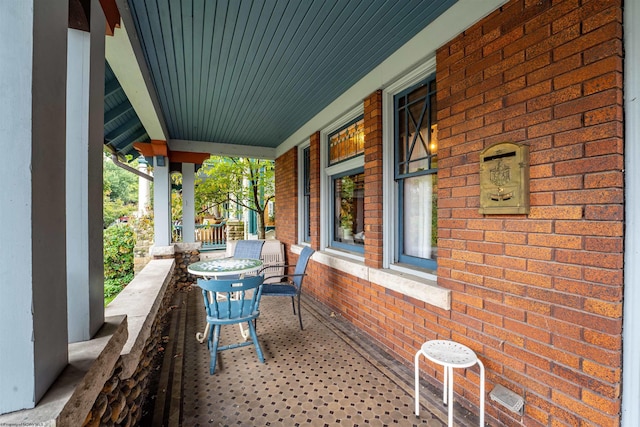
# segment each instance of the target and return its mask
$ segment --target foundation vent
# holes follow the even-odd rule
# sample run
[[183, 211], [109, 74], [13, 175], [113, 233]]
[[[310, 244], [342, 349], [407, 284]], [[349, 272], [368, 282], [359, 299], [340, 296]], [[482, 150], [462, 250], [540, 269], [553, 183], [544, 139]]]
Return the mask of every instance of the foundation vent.
[[524, 400], [523, 398], [512, 391], [508, 389], [503, 386], [498, 384], [493, 389], [490, 393], [491, 400], [505, 407], [511, 411], [517, 413], [521, 416], [523, 414]]

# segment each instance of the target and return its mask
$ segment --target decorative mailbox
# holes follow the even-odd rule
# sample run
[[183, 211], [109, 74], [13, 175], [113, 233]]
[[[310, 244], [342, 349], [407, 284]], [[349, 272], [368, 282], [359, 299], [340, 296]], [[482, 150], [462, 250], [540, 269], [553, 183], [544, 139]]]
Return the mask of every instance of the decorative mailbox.
[[504, 142], [492, 145], [481, 152], [480, 157], [480, 207], [479, 212], [483, 214], [529, 214], [529, 159], [528, 146], [509, 142]]

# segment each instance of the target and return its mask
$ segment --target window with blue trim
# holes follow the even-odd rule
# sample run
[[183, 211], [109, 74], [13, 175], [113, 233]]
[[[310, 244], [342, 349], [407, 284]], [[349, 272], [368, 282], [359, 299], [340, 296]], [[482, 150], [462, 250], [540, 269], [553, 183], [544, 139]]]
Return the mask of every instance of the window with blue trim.
[[310, 210], [311, 192], [310, 183], [311, 179], [310, 170], [310, 146], [303, 149], [303, 225], [303, 241], [309, 244], [311, 240], [310, 233], [311, 228], [310, 221]]
[[437, 132], [436, 105], [436, 87], [435, 76], [431, 76], [420, 83], [394, 96], [395, 118], [394, 122], [395, 140], [395, 176], [398, 198], [397, 245], [397, 261], [424, 268], [435, 270], [437, 261]]
[[328, 164], [332, 167], [331, 182], [331, 210], [332, 214], [331, 235], [331, 247], [364, 254], [364, 167], [356, 167], [348, 161], [358, 158], [362, 159], [364, 151], [364, 118], [359, 117], [328, 136]]

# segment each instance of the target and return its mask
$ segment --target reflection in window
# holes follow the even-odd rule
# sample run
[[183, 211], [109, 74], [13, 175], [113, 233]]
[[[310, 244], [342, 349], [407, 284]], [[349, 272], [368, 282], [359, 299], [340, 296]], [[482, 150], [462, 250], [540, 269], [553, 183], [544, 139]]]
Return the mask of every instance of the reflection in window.
[[436, 81], [434, 75], [419, 84], [400, 93], [394, 97], [395, 111], [395, 178], [397, 183], [399, 220], [397, 226], [397, 261], [431, 269], [436, 269], [437, 250], [437, 152]]
[[334, 228], [334, 241], [350, 245], [364, 245], [364, 172], [353, 174], [333, 179], [334, 207], [335, 211]]

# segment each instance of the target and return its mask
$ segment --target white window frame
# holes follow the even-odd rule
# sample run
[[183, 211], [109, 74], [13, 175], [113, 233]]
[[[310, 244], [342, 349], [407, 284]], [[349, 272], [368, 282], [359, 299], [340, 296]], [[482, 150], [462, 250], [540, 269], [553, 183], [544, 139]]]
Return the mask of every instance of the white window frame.
[[404, 265], [400, 265], [393, 262], [397, 257], [397, 228], [396, 223], [399, 219], [397, 215], [398, 192], [394, 177], [395, 160], [394, 155], [394, 145], [395, 141], [394, 130], [395, 115], [394, 100], [395, 95], [421, 82], [436, 71], [436, 65], [435, 54], [419, 66], [399, 79], [390, 84], [384, 89], [382, 94], [383, 108], [382, 118], [383, 122], [383, 239], [384, 243], [383, 250], [383, 267], [403, 273], [411, 274], [429, 280], [437, 280], [437, 275], [417, 268], [408, 268]]
[[320, 131], [320, 168], [321, 172], [320, 193], [320, 248], [325, 251], [360, 261], [365, 260], [363, 255], [337, 249], [330, 247], [333, 224], [333, 213], [331, 209], [332, 187], [332, 176], [336, 174], [364, 167], [364, 154], [328, 167], [328, 157], [329, 151], [328, 142], [328, 138], [330, 134], [340, 129], [364, 114], [363, 104], [361, 103], [345, 113]]

